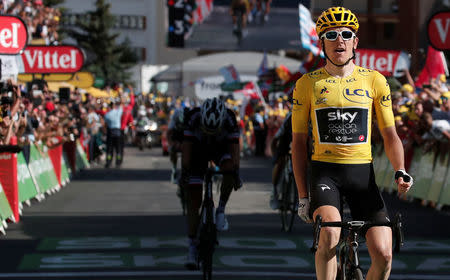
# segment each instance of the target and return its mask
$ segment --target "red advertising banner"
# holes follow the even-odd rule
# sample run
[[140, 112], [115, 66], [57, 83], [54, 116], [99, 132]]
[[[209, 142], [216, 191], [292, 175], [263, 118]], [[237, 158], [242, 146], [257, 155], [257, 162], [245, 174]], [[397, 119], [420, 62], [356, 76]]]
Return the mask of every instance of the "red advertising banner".
[[[17, 165], [17, 153], [0, 153], [0, 181], [14, 215], [15, 223], [19, 222], [19, 197], [18, 188]], [[16, 144], [16, 139], [11, 137], [11, 143], [12, 145]]]
[[48, 150], [48, 154], [52, 163], [56, 176], [58, 180], [59, 185], [62, 186], [61, 181], [62, 157], [63, 149], [62, 145], [58, 145], [58, 146]]
[[428, 36], [430, 43], [435, 49], [440, 50], [446, 50], [450, 49], [450, 38], [449, 34], [450, 12], [446, 11], [447, 12], [439, 12], [433, 15], [428, 22], [427, 31]]
[[409, 69], [410, 64], [410, 60], [407, 54], [401, 51], [385, 50], [363, 49], [356, 49], [355, 53], [356, 55], [355, 60], [355, 64], [362, 67], [370, 69], [375, 70], [386, 76], [402, 76], [402, 69]]
[[28, 34], [26, 24], [19, 17], [11, 16], [0, 16], [0, 54], [14, 55], [22, 52], [26, 45], [28, 38]]
[[82, 67], [84, 63], [84, 53], [78, 47], [72, 46], [28, 46], [21, 55], [24, 67], [22, 73], [73, 73], [79, 71]]

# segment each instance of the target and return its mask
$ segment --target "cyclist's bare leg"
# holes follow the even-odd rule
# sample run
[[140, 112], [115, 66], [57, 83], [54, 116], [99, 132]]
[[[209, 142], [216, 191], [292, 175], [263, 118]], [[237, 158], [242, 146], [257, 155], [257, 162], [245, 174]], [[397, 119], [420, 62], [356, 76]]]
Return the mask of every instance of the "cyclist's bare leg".
[[265, 15], [268, 15], [270, 11], [270, 8], [271, 0], [267, 0], [266, 2], [265, 0]]
[[202, 198], [202, 185], [194, 186], [185, 186], [186, 196], [187, 209], [188, 231], [188, 236], [193, 239], [196, 235], [198, 226], [200, 220], [199, 211], [201, 206]]
[[372, 263], [366, 277], [367, 280], [378, 280], [382, 279], [387, 280], [390, 274], [392, 262], [392, 233], [390, 227], [372, 227], [367, 231], [366, 236], [366, 241], [370, 256], [371, 256]]
[[[339, 241], [341, 229], [336, 227], [323, 227], [321, 230], [318, 248], [315, 254], [315, 261], [316, 275], [318, 280], [335, 280], [337, 272], [336, 247]], [[341, 221], [341, 217], [338, 209], [333, 206], [324, 205], [318, 208], [314, 211], [313, 216], [315, 220], [316, 215], [321, 215], [323, 221], [326, 222], [337, 221]]]

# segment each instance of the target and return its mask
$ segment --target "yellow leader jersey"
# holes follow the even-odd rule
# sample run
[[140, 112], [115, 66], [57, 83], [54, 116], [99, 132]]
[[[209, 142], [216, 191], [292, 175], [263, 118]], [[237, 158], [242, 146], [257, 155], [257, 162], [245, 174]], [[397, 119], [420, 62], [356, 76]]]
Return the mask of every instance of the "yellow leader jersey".
[[368, 163], [372, 161], [371, 148], [371, 130], [373, 109], [374, 107], [380, 131], [386, 127], [394, 126], [394, 119], [392, 110], [390, 89], [384, 76], [379, 72], [356, 66], [353, 72], [350, 76], [343, 78], [337, 78], [330, 75], [322, 68], [304, 75], [298, 80], [293, 94], [292, 127], [293, 133], [308, 133], [309, 120], [312, 126], [313, 142], [313, 149], [312, 160], [336, 163], [351, 164]]

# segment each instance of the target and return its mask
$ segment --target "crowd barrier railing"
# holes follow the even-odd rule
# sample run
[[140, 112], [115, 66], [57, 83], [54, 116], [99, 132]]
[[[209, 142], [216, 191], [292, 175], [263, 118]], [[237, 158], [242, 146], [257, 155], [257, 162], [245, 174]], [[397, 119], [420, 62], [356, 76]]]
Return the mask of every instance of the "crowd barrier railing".
[[[31, 206], [31, 200], [35, 199], [39, 202], [45, 198], [45, 195], [50, 195], [58, 191], [69, 182], [73, 173], [67, 160], [67, 157], [63, 151], [62, 144], [51, 148], [41, 144], [40, 145], [32, 144], [29, 150], [29, 162], [27, 163], [23, 152], [15, 153], [0, 153], [0, 232], [6, 234], [7, 221], [19, 222], [24, 204]], [[90, 167], [86, 154], [77, 141], [75, 150], [76, 168], [79, 170]]]
[[[439, 210], [446, 205], [450, 205], [450, 154], [447, 152], [436, 153], [432, 151], [426, 151], [419, 146], [414, 149], [410, 166], [407, 171], [414, 179], [414, 184], [406, 196], [410, 200], [417, 199], [422, 200], [424, 205], [431, 203]], [[391, 193], [396, 190], [394, 180], [394, 171], [385, 153], [382, 145], [378, 145], [373, 148], [374, 160], [374, 171], [377, 184], [381, 190]]]

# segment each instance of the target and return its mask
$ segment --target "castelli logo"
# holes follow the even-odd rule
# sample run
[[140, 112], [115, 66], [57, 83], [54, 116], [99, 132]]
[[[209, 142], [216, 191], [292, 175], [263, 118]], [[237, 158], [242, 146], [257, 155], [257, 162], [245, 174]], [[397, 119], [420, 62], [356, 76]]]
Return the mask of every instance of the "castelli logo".
[[21, 55], [24, 67], [23, 69], [24, 73], [73, 73], [78, 71], [82, 68], [84, 61], [84, 55], [80, 48], [73, 46], [28, 46]]
[[28, 33], [25, 23], [21, 19], [17, 17], [11, 16], [0, 16], [0, 54], [4, 54], [11, 55], [20, 54], [26, 46]]

